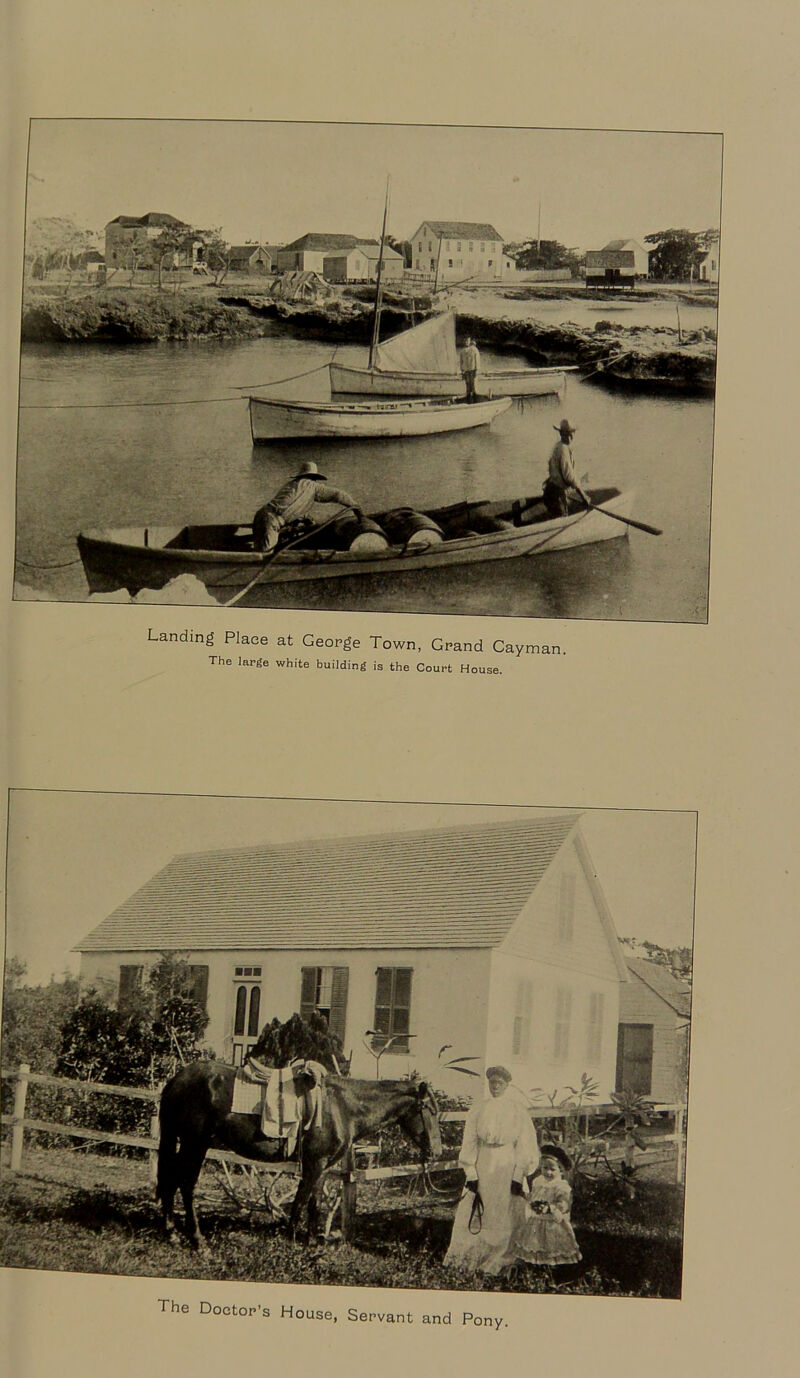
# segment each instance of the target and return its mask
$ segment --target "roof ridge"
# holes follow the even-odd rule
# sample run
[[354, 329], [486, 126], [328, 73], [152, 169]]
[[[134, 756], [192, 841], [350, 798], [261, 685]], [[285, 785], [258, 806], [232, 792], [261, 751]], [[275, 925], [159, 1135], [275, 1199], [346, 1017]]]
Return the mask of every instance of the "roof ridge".
[[231, 855], [269, 851], [275, 852], [312, 846], [326, 847], [338, 843], [362, 844], [373, 841], [392, 841], [399, 838], [408, 839], [430, 836], [434, 838], [459, 833], [481, 832], [513, 826], [522, 826], [527, 823], [556, 824], [570, 820], [571, 827], [583, 816], [581, 811], [562, 814], [547, 814], [541, 817], [466, 824], [449, 824], [443, 827], [428, 827], [364, 833], [343, 834], [339, 833], [320, 837], [297, 838], [293, 841], [276, 843], [266, 842], [207, 848], [175, 852], [165, 866], [177, 859], [218, 855]]

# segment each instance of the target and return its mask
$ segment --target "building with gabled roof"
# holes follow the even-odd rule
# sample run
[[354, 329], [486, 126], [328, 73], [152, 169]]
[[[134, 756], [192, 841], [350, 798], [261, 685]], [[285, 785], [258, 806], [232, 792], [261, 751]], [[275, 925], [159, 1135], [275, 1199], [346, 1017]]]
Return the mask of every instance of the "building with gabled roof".
[[458, 281], [495, 281], [516, 271], [513, 261], [503, 254], [503, 240], [494, 226], [486, 222], [473, 222], [438, 220], [425, 220], [411, 238], [412, 258], [411, 270], [442, 283]]
[[[105, 261], [108, 271], [131, 266], [134, 261], [141, 267], [152, 266], [152, 242], [167, 228], [188, 228], [184, 222], [168, 213], [160, 212], [149, 212], [140, 217], [120, 215], [108, 222], [105, 228]], [[188, 250], [183, 256], [184, 261], [191, 262], [195, 256], [193, 250]]]
[[689, 1032], [691, 1009], [691, 987], [685, 982], [678, 980], [667, 967], [656, 962], [626, 955], [625, 960], [632, 979], [620, 991], [620, 1018], [617, 1043], [616, 1090], [634, 1092], [660, 1103], [685, 1103], [687, 1095]]
[[344, 253], [361, 245], [378, 243], [374, 240], [366, 240], [350, 234], [309, 232], [281, 248], [278, 255], [277, 266], [278, 271], [313, 271], [323, 276], [324, 257]]
[[[112, 1000], [121, 1001], [163, 952], [180, 952], [193, 967], [198, 989], [205, 990], [209, 1017], [206, 1039], [225, 1059], [240, 1063], [266, 1021], [321, 1009], [351, 1055], [354, 1075], [375, 1075], [374, 1054], [382, 1050], [381, 1075], [402, 1076], [415, 1069], [436, 1077], [440, 1048], [450, 1044], [451, 1056], [473, 1057], [478, 1070], [497, 1060], [509, 1066], [520, 1088], [567, 1086], [588, 1070], [606, 1098], [613, 1087], [620, 984], [629, 980], [617, 936], [576, 815], [558, 815], [491, 824], [218, 850], [177, 856], [81, 941], [81, 981]], [[447, 1090], [465, 1092], [474, 1084], [464, 1076], [437, 1074]]]

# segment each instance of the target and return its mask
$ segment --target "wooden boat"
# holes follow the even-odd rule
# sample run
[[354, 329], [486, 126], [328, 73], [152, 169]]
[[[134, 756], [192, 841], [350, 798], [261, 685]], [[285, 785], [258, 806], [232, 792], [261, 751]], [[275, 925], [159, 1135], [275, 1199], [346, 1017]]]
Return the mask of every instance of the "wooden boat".
[[[349, 394], [433, 397], [464, 396], [464, 385], [460, 372], [455, 340], [455, 318], [451, 312], [446, 312], [376, 345], [366, 368], [332, 362], [329, 366], [331, 392]], [[567, 373], [577, 371], [577, 366], [535, 368], [531, 367], [479, 370], [476, 379], [476, 390], [479, 396], [491, 398], [559, 394], [564, 390]]]
[[[431, 569], [543, 554], [626, 535], [627, 527], [617, 518], [629, 518], [635, 493], [606, 488], [590, 490], [589, 498], [613, 516], [594, 507], [554, 518], [548, 514], [540, 497], [459, 503], [414, 514], [409, 508], [400, 511], [423, 521], [406, 523], [405, 530], [417, 529], [403, 544], [390, 542], [379, 549], [335, 549], [330, 529], [312, 532], [292, 548], [264, 555], [252, 549], [252, 526], [231, 524], [147, 527], [86, 531], [78, 536], [77, 543], [91, 593], [125, 589], [131, 592], [162, 588], [177, 576], [195, 575], [219, 601], [229, 601], [254, 581], [266, 592], [269, 585], [340, 579], [360, 575], [396, 575], [420, 569]], [[372, 514], [369, 520], [390, 531], [399, 512]]]
[[482, 400], [469, 404], [462, 399], [411, 399], [396, 402], [322, 403], [269, 399], [251, 395], [249, 399], [251, 432], [254, 443], [291, 439], [318, 439], [382, 438], [432, 434], [467, 429], [487, 424], [511, 405], [511, 398]]

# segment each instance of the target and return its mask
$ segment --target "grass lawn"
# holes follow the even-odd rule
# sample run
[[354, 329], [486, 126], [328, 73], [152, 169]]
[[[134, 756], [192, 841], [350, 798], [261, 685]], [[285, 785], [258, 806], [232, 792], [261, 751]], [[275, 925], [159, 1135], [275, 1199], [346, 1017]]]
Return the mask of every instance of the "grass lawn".
[[525, 1266], [513, 1280], [465, 1276], [441, 1263], [447, 1246], [457, 1194], [409, 1197], [397, 1188], [360, 1190], [355, 1245], [335, 1241], [307, 1246], [292, 1242], [264, 1210], [240, 1211], [221, 1191], [219, 1170], [209, 1165], [201, 1175], [198, 1204], [208, 1248], [196, 1254], [183, 1242], [171, 1246], [163, 1238], [146, 1162], [88, 1153], [82, 1150], [26, 1148], [23, 1172], [14, 1178], [4, 1171], [0, 1184], [0, 1262], [6, 1266], [138, 1276], [480, 1291], [564, 1292], [579, 1295], [680, 1296], [682, 1189], [664, 1178], [669, 1174], [655, 1167], [638, 1186], [635, 1201], [620, 1200], [609, 1181], [577, 1193], [573, 1219], [584, 1262], [550, 1272]]

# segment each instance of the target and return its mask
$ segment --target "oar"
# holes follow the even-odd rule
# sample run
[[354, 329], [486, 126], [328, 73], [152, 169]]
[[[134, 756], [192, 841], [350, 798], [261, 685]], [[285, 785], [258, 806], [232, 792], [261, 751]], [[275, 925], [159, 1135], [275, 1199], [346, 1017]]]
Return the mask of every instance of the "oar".
[[[278, 546], [265, 554], [262, 564], [255, 575], [244, 588], [233, 597], [222, 605], [226, 607], [235, 606], [258, 583], [269, 570], [272, 563], [279, 552]], [[354, 509], [340, 508], [334, 515], [315, 529], [317, 535], [338, 519], [344, 511]], [[307, 538], [309, 533], [307, 532], [294, 540], [280, 547], [280, 554], [284, 553]]]
[[597, 511], [609, 517], [652, 535], [659, 535], [664, 534], [662, 530], [656, 527], [640, 521], [615, 513], [600, 505], [590, 502], [586, 504], [587, 509]]

